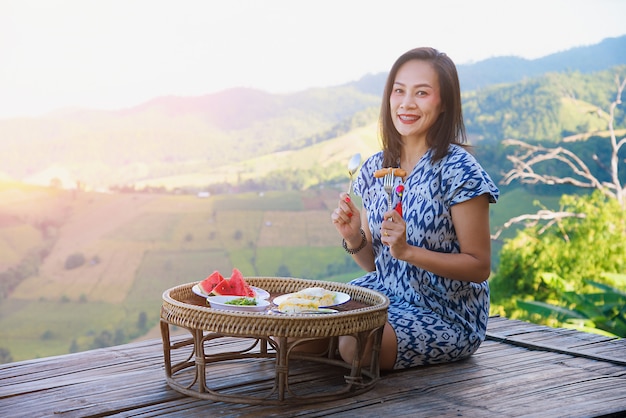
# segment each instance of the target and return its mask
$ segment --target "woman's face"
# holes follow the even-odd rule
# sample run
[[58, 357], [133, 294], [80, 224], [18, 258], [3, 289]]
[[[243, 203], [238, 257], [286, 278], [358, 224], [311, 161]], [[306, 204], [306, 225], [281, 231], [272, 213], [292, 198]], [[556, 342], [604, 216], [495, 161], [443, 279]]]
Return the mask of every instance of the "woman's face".
[[442, 110], [438, 76], [430, 63], [420, 60], [412, 60], [403, 64], [397, 72], [390, 97], [390, 107], [393, 124], [404, 140], [421, 140], [425, 141], [427, 132], [437, 119]]

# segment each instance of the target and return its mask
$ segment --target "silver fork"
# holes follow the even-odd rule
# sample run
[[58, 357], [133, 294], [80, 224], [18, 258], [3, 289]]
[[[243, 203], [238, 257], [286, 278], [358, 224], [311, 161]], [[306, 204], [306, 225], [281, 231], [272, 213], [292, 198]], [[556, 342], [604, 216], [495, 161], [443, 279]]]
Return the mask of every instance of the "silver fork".
[[390, 169], [390, 172], [384, 176], [384, 182], [383, 180], [384, 189], [388, 196], [388, 210], [392, 210], [392, 196], [393, 192], [394, 180], [393, 169]]

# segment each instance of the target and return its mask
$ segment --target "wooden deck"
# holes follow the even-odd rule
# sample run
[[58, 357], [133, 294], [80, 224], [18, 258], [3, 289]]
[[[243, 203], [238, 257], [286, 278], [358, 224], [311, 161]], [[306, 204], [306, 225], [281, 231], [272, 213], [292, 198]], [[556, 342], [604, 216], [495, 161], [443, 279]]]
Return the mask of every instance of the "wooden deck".
[[[371, 391], [339, 401], [285, 407], [232, 404], [202, 400], [184, 396], [168, 387], [165, 382], [161, 339], [157, 339], [79, 353], [0, 365], [0, 417], [21, 417], [57, 416], [61, 417], [116, 416], [288, 417], [303, 416], [379, 417], [383, 416], [406, 417], [609, 417], [626, 416], [626, 339], [619, 340], [563, 329], [554, 329], [502, 318], [491, 318], [488, 338], [473, 357], [461, 362], [385, 374]], [[219, 367], [215, 372], [221, 384], [233, 386], [246, 375]], [[238, 339], [224, 339], [222, 344], [242, 345]]]

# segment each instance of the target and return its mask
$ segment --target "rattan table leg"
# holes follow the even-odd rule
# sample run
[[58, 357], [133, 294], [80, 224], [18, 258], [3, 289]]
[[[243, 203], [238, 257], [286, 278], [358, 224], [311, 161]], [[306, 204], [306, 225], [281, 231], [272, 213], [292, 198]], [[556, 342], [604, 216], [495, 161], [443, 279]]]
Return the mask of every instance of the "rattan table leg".
[[375, 329], [370, 332], [370, 338], [372, 338], [372, 350], [370, 367], [370, 371], [372, 374], [372, 379], [375, 381], [380, 378], [380, 366], [379, 368], [381, 346], [382, 342], [382, 338], [384, 327], [379, 328]]
[[207, 392], [206, 371], [206, 363], [203, 340], [204, 334], [203, 329], [193, 329], [192, 331], [194, 343], [195, 365], [196, 369], [196, 373], [198, 380], [198, 389], [201, 394]]
[[165, 372], [167, 377], [172, 377], [171, 348], [170, 335], [169, 328], [169, 324], [161, 318], [160, 323], [160, 327], [162, 339], [164, 356], [164, 362]]
[[282, 402], [285, 398], [285, 393], [288, 382], [289, 369], [288, 360], [288, 339], [285, 337], [277, 337], [278, 343], [276, 349], [276, 368], [275, 372], [278, 390], [278, 400]]

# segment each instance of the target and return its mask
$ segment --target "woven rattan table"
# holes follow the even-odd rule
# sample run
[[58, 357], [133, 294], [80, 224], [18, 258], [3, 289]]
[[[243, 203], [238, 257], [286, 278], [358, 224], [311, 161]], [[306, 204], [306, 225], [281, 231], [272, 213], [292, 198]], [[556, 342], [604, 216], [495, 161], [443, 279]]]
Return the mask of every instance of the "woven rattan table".
[[[294, 292], [309, 287], [321, 286], [332, 291], [344, 292], [350, 295], [350, 301], [335, 307], [339, 312], [330, 314], [311, 314], [289, 315], [269, 311], [261, 312], [240, 312], [211, 309], [205, 299], [193, 293], [192, 288], [196, 283], [188, 283], [164, 291], [161, 313], [161, 331], [163, 342], [165, 370], [168, 385], [178, 392], [198, 398], [229, 402], [255, 404], [284, 404], [323, 401], [344, 398], [371, 389], [380, 376], [378, 358], [383, 327], [387, 318], [388, 298], [377, 292], [348, 284], [291, 278], [267, 277], [247, 277], [247, 283], [270, 292], [270, 300], [279, 295]], [[338, 336], [350, 335], [357, 341], [353, 364], [345, 363], [337, 353]], [[225, 337], [248, 340], [247, 348], [235, 351], [220, 348], [219, 339]], [[322, 339], [329, 342], [323, 353], [308, 353], [297, 350], [303, 343]], [[172, 338], [171, 328], [184, 328], [191, 333], [191, 337], [183, 340]], [[364, 364], [363, 354], [366, 344], [372, 346], [371, 362]], [[313, 365], [308, 370], [299, 366], [297, 378], [291, 374], [296, 363]], [[320, 376], [327, 377], [334, 385], [321, 380]], [[307, 376], [313, 376], [314, 381], [307, 381]], [[304, 386], [310, 390], [299, 391]]]

